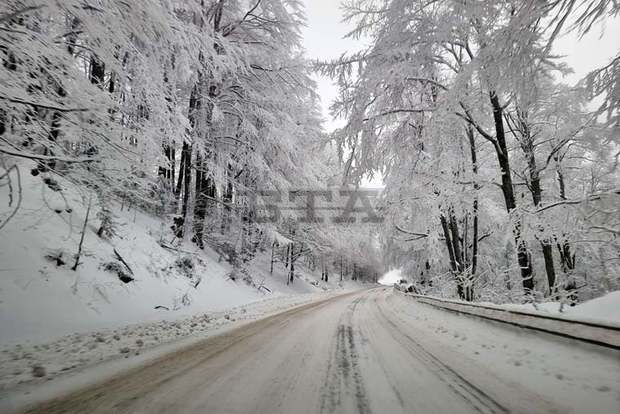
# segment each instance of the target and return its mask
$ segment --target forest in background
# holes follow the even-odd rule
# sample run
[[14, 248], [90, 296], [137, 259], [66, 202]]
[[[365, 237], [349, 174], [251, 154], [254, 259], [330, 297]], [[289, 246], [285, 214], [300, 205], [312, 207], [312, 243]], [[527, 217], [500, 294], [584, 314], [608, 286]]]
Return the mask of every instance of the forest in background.
[[[0, 217], [0, 232], [21, 207], [20, 175], [38, 176], [51, 190], [59, 192], [58, 175], [83, 189], [83, 205], [92, 206], [96, 237], [115, 239], [115, 209], [131, 206], [159, 217], [167, 231], [161, 242], [172, 247], [184, 241], [211, 246], [235, 266], [250, 262], [259, 249], [271, 249], [273, 259], [286, 265], [294, 282], [295, 262], [300, 259], [321, 272], [322, 279], [337, 277], [375, 281], [381, 271], [395, 266], [424, 293], [496, 302], [549, 301], [576, 302], [619, 289], [620, 261], [619, 115], [620, 107], [620, 55], [572, 88], [558, 81], [569, 69], [552, 51], [553, 42], [564, 33], [600, 30], [606, 18], [617, 15], [620, 9], [612, 0], [496, 1], [462, 2], [439, 0], [425, 2], [353, 0], [344, 2], [344, 19], [355, 26], [349, 36], [369, 39], [368, 47], [331, 62], [310, 62], [304, 57], [300, 31], [304, 23], [303, 6], [299, 0], [152, 0], [136, 2], [117, 0], [9, 0], [0, 8], [0, 185], [8, 191], [8, 207]], [[385, 185], [380, 202], [383, 225], [312, 223], [285, 218], [262, 224], [256, 197], [264, 192], [333, 188], [354, 189], [369, 176], [381, 174]], [[334, 116], [346, 119], [346, 125], [332, 134], [324, 133], [312, 76], [314, 69], [335, 79], [341, 92], [332, 107]]]

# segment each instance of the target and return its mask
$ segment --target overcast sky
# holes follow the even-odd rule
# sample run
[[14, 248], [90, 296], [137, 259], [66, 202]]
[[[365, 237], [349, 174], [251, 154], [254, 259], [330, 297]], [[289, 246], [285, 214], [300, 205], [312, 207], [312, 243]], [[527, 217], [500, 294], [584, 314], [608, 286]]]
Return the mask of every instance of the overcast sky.
[[[308, 56], [312, 58], [327, 59], [339, 57], [342, 53], [361, 48], [362, 43], [342, 38], [351, 29], [341, 22], [340, 0], [305, 0], [308, 25], [304, 31], [304, 41]], [[579, 41], [575, 35], [564, 37], [557, 42], [555, 49], [556, 54], [566, 55], [565, 60], [576, 72], [564, 80], [568, 83], [574, 83], [590, 71], [607, 63], [620, 48], [620, 18], [606, 23], [605, 32], [602, 38], [600, 29], [595, 30]], [[327, 109], [337, 91], [329, 79], [317, 78], [324, 114], [327, 121], [326, 126], [328, 131], [340, 125], [340, 122], [330, 120]]]

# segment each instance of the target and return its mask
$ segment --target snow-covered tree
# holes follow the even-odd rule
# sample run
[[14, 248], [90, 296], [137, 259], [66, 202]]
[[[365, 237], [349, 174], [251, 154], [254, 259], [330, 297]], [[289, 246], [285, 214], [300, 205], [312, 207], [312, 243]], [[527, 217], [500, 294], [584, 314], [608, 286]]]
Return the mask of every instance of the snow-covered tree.
[[[460, 296], [469, 300], [489, 293], [474, 294], [474, 285], [490, 287], [498, 294], [514, 289], [513, 273], [518, 270], [525, 295], [556, 289], [554, 254], [558, 245], [562, 267], [575, 256], [572, 242], [556, 226], [560, 216], [545, 204], [555, 199], [546, 186], [556, 187], [556, 180], [545, 180], [561, 162], [561, 154], [580, 145], [593, 153], [613, 136], [606, 127], [598, 125], [595, 114], [588, 114], [581, 94], [572, 93], [572, 107], [565, 102], [566, 92], [552, 81], [553, 74], [567, 69], [551, 52], [553, 42], [562, 28], [562, 13], [567, 13], [566, 2], [427, 2], [355, 0], [345, 3], [345, 18], [356, 25], [350, 35], [367, 38], [368, 48], [319, 67], [339, 82], [340, 95], [332, 107], [334, 115], [346, 118], [347, 124], [333, 136], [350, 162], [350, 178], [359, 181], [364, 175], [379, 171], [386, 177], [386, 206], [392, 224], [384, 238], [390, 249], [403, 242], [410, 247], [392, 257], [410, 270], [411, 275], [446, 274]], [[587, 190], [582, 199], [618, 196], [612, 186]], [[536, 245], [542, 246], [545, 280], [541, 280]], [[515, 265], [504, 263], [504, 250], [496, 246], [509, 246], [509, 256], [516, 255]], [[614, 160], [606, 159], [606, 175], [615, 170]], [[582, 172], [593, 165], [585, 159], [578, 167]], [[506, 272], [495, 272], [500, 263]], [[549, 201], [545, 200], [543, 191], [549, 191]], [[600, 279], [610, 280], [607, 272]], [[575, 285], [565, 282], [565, 289]]]

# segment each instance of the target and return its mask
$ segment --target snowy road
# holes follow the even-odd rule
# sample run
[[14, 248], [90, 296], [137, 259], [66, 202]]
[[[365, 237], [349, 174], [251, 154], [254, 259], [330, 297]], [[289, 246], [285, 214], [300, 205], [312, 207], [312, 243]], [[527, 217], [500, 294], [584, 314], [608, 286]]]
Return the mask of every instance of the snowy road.
[[500, 413], [505, 412], [544, 413], [586, 412], [590, 414], [620, 412], [620, 365], [618, 352], [457, 315], [435, 309], [383, 288], [346, 295], [307, 305], [249, 324], [212, 338], [64, 398], [36, 408], [31, 412], [62, 413], [398, 413]]

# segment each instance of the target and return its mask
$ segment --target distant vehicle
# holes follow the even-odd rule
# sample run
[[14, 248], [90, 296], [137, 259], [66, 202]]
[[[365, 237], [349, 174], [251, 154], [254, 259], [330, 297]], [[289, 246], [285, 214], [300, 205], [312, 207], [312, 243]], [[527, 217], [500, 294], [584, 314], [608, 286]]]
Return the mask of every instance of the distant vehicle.
[[394, 288], [400, 291], [405, 292], [417, 294], [419, 294], [419, 292], [415, 285], [411, 283], [404, 279], [400, 280], [394, 284]]

